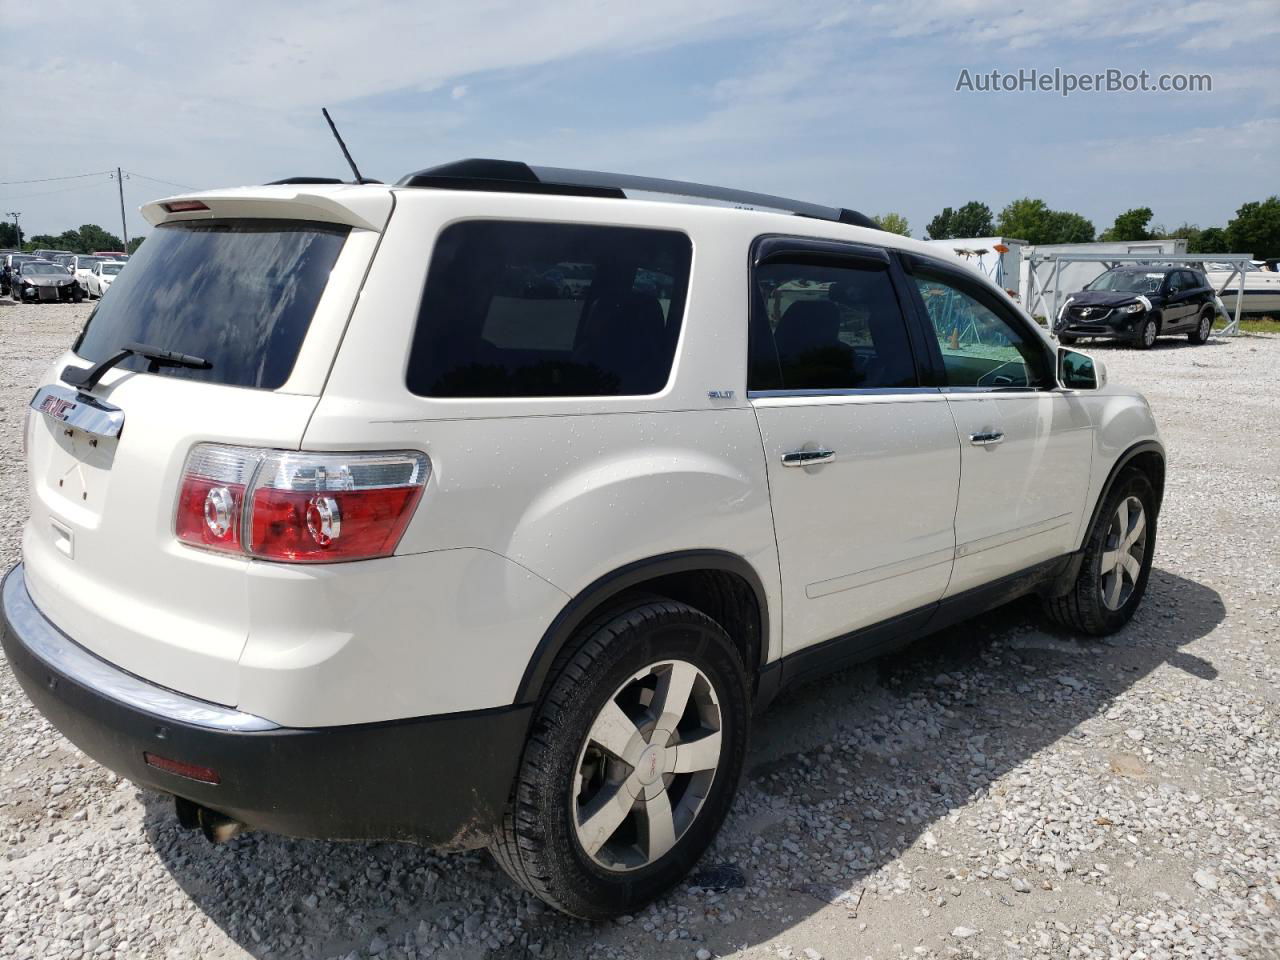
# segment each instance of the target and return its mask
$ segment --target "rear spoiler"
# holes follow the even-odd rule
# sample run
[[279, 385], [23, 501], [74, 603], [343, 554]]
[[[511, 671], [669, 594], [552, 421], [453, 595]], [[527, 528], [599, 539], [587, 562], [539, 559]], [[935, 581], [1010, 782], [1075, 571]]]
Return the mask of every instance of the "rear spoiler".
[[277, 219], [307, 220], [343, 224], [356, 228], [382, 232], [394, 206], [393, 192], [383, 186], [350, 186], [318, 190], [299, 185], [280, 185], [241, 188], [171, 197], [147, 203], [140, 208], [143, 216], [151, 226], [170, 222], [209, 219]]

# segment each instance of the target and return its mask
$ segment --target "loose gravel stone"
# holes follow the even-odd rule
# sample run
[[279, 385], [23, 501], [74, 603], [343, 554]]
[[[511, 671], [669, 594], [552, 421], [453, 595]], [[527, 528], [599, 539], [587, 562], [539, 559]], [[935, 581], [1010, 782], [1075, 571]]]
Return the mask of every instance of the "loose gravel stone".
[[[483, 853], [443, 855], [406, 845], [322, 843], [249, 833], [219, 847], [177, 827], [170, 801], [121, 780], [82, 756], [33, 709], [5, 666], [0, 666], [0, 960], [142, 958], [460, 958], [772, 958], [1057, 957], [1136, 958], [1264, 957], [1280, 955], [1280, 488], [1274, 475], [1280, 460], [1280, 338], [1245, 337], [1198, 347], [1163, 340], [1151, 351], [1085, 346], [1107, 364], [1110, 379], [1146, 391], [1169, 449], [1169, 469], [1148, 596], [1131, 626], [1099, 642], [1048, 627], [1031, 601], [994, 611], [897, 654], [789, 693], [757, 723], [740, 798], [703, 865], [705, 886], [688, 882], [632, 917], [594, 926], [564, 918], [515, 888]], [[0, 567], [18, 560], [27, 493], [20, 446], [25, 406], [49, 363], [74, 340], [90, 305], [18, 305], [0, 302]]]

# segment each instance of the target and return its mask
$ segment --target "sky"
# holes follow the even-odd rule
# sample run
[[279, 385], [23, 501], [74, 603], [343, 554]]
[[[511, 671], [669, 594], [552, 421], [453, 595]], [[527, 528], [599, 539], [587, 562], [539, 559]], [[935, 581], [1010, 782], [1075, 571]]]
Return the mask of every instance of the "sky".
[[[488, 157], [707, 182], [907, 218], [916, 237], [942, 208], [982, 200], [995, 211], [1023, 195], [1084, 214], [1100, 232], [1125, 208], [1150, 206], [1157, 224], [1223, 225], [1241, 204], [1280, 192], [1280, 10], [1276, 0], [1165, 2], [1061, 0], [1045, 6], [970, 0], [762, 3], [755, 0], [574, 0], [555, 4], [478, 0], [462, 4], [340, 0], [168, 3], [121, 0], [100, 8], [42, 0], [38, 14], [17, 16], [7, 0], [3, 94], [0, 98], [0, 213], [19, 210], [24, 234], [56, 233], [91, 222], [120, 231], [117, 183], [104, 172], [122, 166], [129, 235], [146, 232], [139, 205], [190, 190], [258, 183], [293, 175], [350, 176], [319, 110], [328, 106], [365, 177], [392, 181], [414, 170], [465, 157]], [[1212, 92], [983, 92], [955, 89], [962, 75], [1056, 69], [1081, 75], [1107, 71], [1210, 74]]]

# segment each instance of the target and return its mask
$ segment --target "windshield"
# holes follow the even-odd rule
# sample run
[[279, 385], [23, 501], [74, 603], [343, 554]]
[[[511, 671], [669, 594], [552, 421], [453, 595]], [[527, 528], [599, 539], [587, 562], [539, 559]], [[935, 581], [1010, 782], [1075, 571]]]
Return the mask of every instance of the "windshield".
[[113, 263], [107, 263], [102, 266], [101, 274], [113, 276], [119, 274], [123, 267], [123, 264]]
[[1090, 283], [1085, 289], [1097, 291], [1128, 292], [1138, 294], [1152, 294], [1158, 292], [1164, 279], [1164, 274], [1158, 272], [1110, 271], [1103, 274]]
[[23, 266], [23, 273], [27, 275], [66, 275], [67, 271], [64, 268], [52, 263], [29, 263]]
[[[93, 362], [102, 361], [129, 341], [205, 358], [211, 368], [161, 367], [160, 375], [236, 386], [277, 389], [288, 379], [318, 302], [349, 230], [338, 225], [284, 220], [180, 221], [158, 226], [136, 254], [129, 272], [93, 312], [75, 348], [79, 355]], [[119, 365], [125, 369], [146, 370], [148, 360], [133, 356]]]
[[76, 262], [76, 269], [81, 269], [92, 270], [96, 263], [100, 262], [98, 258], [81, 257]]

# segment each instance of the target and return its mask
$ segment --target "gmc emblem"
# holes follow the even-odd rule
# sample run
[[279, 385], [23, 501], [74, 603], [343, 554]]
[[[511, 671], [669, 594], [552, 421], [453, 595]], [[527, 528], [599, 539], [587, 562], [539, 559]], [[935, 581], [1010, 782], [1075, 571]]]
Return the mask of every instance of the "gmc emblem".
[[68, 419], [69, 414], [77, 405], [76, 403], [51, 395], [44, 398], [40, 406], [40, 411], [64, 422]]

